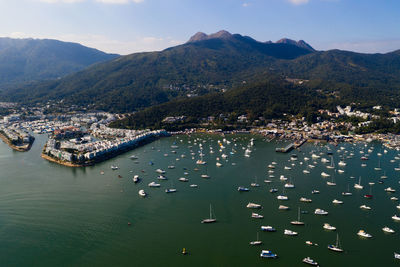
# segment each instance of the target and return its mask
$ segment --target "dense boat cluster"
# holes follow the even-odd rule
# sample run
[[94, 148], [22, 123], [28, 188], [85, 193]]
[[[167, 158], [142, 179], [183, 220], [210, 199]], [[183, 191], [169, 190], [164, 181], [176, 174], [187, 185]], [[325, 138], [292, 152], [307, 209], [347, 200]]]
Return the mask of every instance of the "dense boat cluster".
[[[266, 175], [264, 179], [265, 187], [257, 183], [257, 176], [249, 187], [244, 184], [237, 185], [237, 191], [243, 195], [251, 194], [251, 190], [263, 190], [267, 186], [269, 193], [280, 192], [276, 199], [280, 201], [288, 201], [296, 206], [298, 216], [289, 222], [294, 227], [307, 226], [307, 220], [302, 220], [302, 214], [308, 214], [307, 207], [300, 208], [301, 203], [308, 205], [314, 201], [306, 195], [296, 200], [289, 201], [289, 197], [286, 191], [296, 190], [296, 184], [291, 174], [296, 168], [296, 172], [301, 168], [308, 172], [301, 172], [300, 176], [306, 177], [312, 173], [317, 165], [327, 170], [321, 172], [320, 178], [327, 181], [327, 189], [334, 190], [337, 183], [336, 178], [339, 174], [347, 183], [347, 191], [337, 192], [337, 197], [330, 201], [337, 209], [356, 198], [351, 190], [370, 190], [360, 196], [364, 199], [370, 199], [368, 203], [361, 205], [360, 209], [370, 212], [373, 199], [372, 189], [374, 185], [384, 184], [385, 180], [393, 182], [393, 177], [388, 178], [384, 169], [376, 166], [373, 170], [379, 175], [378, 179], [369, 177], [366, 183], [361, 176], [357, 179], [352, 176], [345, 178], [348, 166], [348, 161], [360, 160], [360, 162], [366, 162], [360, 157], [370, 158], [374, 152], [374, 147], [367, 144], [360, 149], [358, 144], [345, 147], [335, 147], [330, 145], [316, 146], [314, 150], [308, 153], [292, 154], [288, 155], [287, 163], [283, 166], [276, 162], [265, 162]], [[254, 139], [250, 140], [248, 146], [238, 147], [235, 142], [235, 138], [229, 140], [225, 138], [217, 143], [217, 148], [211, 145], [206, 149], [203, 139], [198, 138], [188, 144], [193, 162], [200, 166], [209, 164], [204, 158], [215, 157], [215, 162], [227, 164], [229, 156], [242, 153], [244, 158], [251, 157], [252, 152], [255, 148]], [[249, 218], [260, 220], [262, 224], [259, 229], [263, 232], [280, 232], [287, 236], [297, 238], [308, 237], [301, 229], [285, 229], [278, 226], [267, 225], [268, 216], [262, 212], [265, 207], [257, 201], [251, 201], [244, 206], [251, 211]], [[331, 211], [332, 207], [316, 207], [313, 213], [317, 216], [322, 216], [326, 222], [316, 231], [327, 232], [337, 232], [336, 239], [324, 246], [334, 252], [342, 252], [351, 248], [342, 247], [339, 238], [341, 228], [330, 224], [329, 219], [335, 217], [337, 212]], [[362, 239], [372, 239], [377, 230], [387, 234], [397, 233], [393, 226], [382, 225], [381, 229], [369, 229], [372, 233], [363, 228], [363, 222], [353, 222], [359, 225], [359, 230], [353, 234]], [[399, 199], [394, 196], [396, 189], [394, 185], [378, 189], [386, 192], [388, 198], [394, 203]], [[262, 249], [260, 254], [261, 258], [278, 258], [278, 254], [272, 250]], [[200, 222], [204, 223], [214, 223], [218, 220], [213, 213], [211, 204], [209, 216]], [[250, 246], [262, 246], [263, 242], [257, 232], [257, 239], [249, 242]], [[301, 261], [310, 265], [319, 266], [318, 262], [307, 256]], [[319, 188], [310, 188], [308, 192], [304, 192], [305, 195], [323, 194]], [[163, 184], [152, 181], [148, 187], [161, 187]], [[278, 210], [290, 210], [291, 206], [279, 205]], [[400, 221], [400, 217], [395, 214], [391, 218], [393, 222]], [[166, 175], [167, 171], [160, 169], [155, 169], [158, 174]], [[306, 239], [305, 244], [311, 246], [318, 246], [313, 242]], [[149, 194], [140, 188], [139, 195], [143, 197]], [[178, 191], [173, 187], [165, 189], [166, 193]], [[376, 153], [379, 158], [388, 151], [384, 150]], [[198, 176], [204, 178], [212, 178], [206, 173], [202, 173]], [[399, 154], [390, 163], [394, 163], [400, 160]], [[178, 181], [189, 181], [189, 179], [180, 177]], [[176, 153], [177, 146], [174, 146], [172, 153]], [[396, 204], [394, 209], [400, 209], [400, 205]], [[187, 156], [183, 154], [175, 160]], [[334, 156], [339, 159], [335, 164]], [[167, 180], [166, 176], [163, 178], [158, 180]], [[168, 152], [163, 155], [168, 157]], [[230, 164], [236, 165], [235, 161]], [[277, 175], [278, 171], [283, 173]], [[196, 187], [196, 183], [191, 185]]]

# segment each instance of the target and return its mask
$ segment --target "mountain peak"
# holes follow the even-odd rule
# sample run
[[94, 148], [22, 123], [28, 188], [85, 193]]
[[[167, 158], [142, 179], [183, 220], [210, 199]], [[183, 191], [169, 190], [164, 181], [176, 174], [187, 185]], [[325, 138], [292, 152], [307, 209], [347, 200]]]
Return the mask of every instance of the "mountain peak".
[[301, 40], [297, 41], [286, 38], [283, 38], [279, 40], [275, 43], [279, 43], [292, 45], [300, 47], [311, 51], [315, 51], [315, 49], [313, 48], [307, 43], [303, 40]]
[[212, 39], [228, 39], [232, 37], [232, 34], [227, 31], [223, 30], [222, 30], [215, 33], [208, 35], [202, 32], [198, 32], [189, 39], [188, 43]]

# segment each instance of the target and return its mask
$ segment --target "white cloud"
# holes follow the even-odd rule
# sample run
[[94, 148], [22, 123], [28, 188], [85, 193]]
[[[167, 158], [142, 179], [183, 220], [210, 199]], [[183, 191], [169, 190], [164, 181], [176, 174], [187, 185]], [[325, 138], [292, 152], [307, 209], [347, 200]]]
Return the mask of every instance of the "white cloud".
[[250, 6], [250, 3], [246, 2], [242, 4], [243, 7], [247, 7]]
[[310, 0], [288, 0], [289, 2], [295, 5], [307, 4], [309, 1]]

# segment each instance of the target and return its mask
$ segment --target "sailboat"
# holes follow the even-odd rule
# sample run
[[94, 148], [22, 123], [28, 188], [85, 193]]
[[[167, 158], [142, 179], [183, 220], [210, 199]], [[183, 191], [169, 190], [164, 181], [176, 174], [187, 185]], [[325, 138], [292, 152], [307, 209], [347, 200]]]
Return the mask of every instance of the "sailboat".
[[380, 166], [380, 161], [379, 159], [378, 166], [379, 167], [375, 167], [374, 170], [378, 171], [382, 170]]
[[371, 192], [372, 190], [372, 186], [370, 186], [369, 194], [365, 194], [364, 197], [369, 199], [373, 198], [373, 196]]
[[332, 156], [331, 158], [331, 165], [326, 166], [326, 168], [330, 169], [334, 169], [334, 161]]
[[205, 165], [206, 163], [203, 159], [203, 155], [205, 154], [202, 153], [202, 149], [200, 152], [200, 159], [196, 161], [196, 164], [201, 165]]
[[336, 245], [328, 245], [328, 249], [329, 249], [336, 252], [343, 252], [343, 248], [342, 250], [340, 247], [339, 237], [337, 233]]
[[345, 196], [351, 196], [352, 194], [349, 189], [349, 185], [348, 183], [347, 191], [346, 192], [342, 192], [342, 195]]
[[291, 221], [290, 223], [293, 225], [304, 225], [305, 223], [300, 221], [300, 207], [298, 207], [298, 216], [297, 221]]
[[210, 217], [206, 219], [204, 219], [200, 222], [203, 223], [213, 223], [217, 221], [216, 218], [212, 218], [212, 208], [210, 203]]
[[257, 231], [257, 240], [256, 241], [252, 241], [251, 240], [250, 245], [259, 245], [263, 243], [261, 242], [263, 241], [259, 240], [259, 234]]
[[361, 184], [361, 177], [360, 175], [358, 184], [355, 184], [354, 187], [356, 189], [363, 189], [363, 186]]
[[336, 184], [334, 180], [334, 176], [332, 176], [332, 180], [331, 181], [327, 181], [326, 184], [329, 186], [336, 186]]
[[251, 186], [254, 187], [259, 187], [259, 184], [257, 182], [257, 177], [255, 177], [255, 182], [251, 183]]

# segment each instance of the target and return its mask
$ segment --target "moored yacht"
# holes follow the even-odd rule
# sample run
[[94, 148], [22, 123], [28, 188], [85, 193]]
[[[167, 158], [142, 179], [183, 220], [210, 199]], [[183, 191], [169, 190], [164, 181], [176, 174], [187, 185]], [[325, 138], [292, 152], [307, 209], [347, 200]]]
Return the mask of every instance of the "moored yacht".
[[328, 223], [324, 223], [323, 228], [330, 231], [335, 231], [336, 229], [336, 227], [332, 226]]
[[250, 189], [245, 187], [239, 186], [237, 190], [240, 192], [248, 192], [249, 190]]
[[252, 209], [259, 209], [263, 207], [259, 204], [249, 202], [246, 207]]
[[251, 217], [254, 218], [258, 219], [262, 219], [264, 216], [257, 213], [252, 213]]
[[396, 192], [396, 190], [390, 187], [383, 189], [387, 192], [394, 193]]
[[286, 235], [293, 236], [297, 236], [298, 234], [298, 232], [293, 231], [286, 229], [284, 231], [285, 236]]
[[358, 235], [362, 237], [368, 238], [372, 238], [372, 235], [369, 234], [363, 230], [359, 230], [357, 234]]
[[307, 257], [303, 259], [302, 262], [313, 266], [319, 266], [319, 264], [315, 261], [309, 257]]
[[138, 194], [143, 197], [145, 197], [147, 195], [145, 191], [142, 189], [143, 190], [139, 190]]
[[260, 257], [267, 258], [277, 258], [278, 256], [278, 255], [268, 250], [262, 250], [260, 254]]
[[263, 231], [270, 232], [276, 232], [276, 229], [274, 227], [270, 226], [261, 226], [261, 230]]
[[302, 196], [299, 200], [301, 201], [299, 202], [311, 203], [312, 201], [313, 200], [303, 197]]
[[335, 199], [331, 202], [334, 204], [343, 204], [343, 201]]
[[317, 208], [316, 210], [315, 208], [314, 214], [319, 215], [328, 215], [328, 212], [322, 209]]
[[400, 221], [400, 217], [396, 215], [392, 216], [391, 218], [396, 221]]
[[337, 233], [337, 235], [336, 244], [334, 245], [331, 244], [327, 246], [328, 249], [336, 252], [343, 252], [343, 250], [340, 246], [339, 237]]
[[152, 182], [147, 185], [150, 187], [160, 187], [160, 184], [153, 182]]
[[329, 177], [330, 175], [324, 172], [322, 172], [321, 175], [323, 177]]
[[361, 205], [360, 208], [366, 210], [371, 210], [371, 207], [365, 205]]
[[284, 195], [280, 195], [276, 197], [278, 198], [276, 199], [281, 200], [288, 200], [288, 197]]
[[138, 183], [140, 180], [139, 176], [138, 175], [134, 175], [134, 177], [132, 179], [134, 183]]
[[391, 234], [396, 232], [392, 229], [386, 226], [381, 229], [386, 233], [390, 233]]

